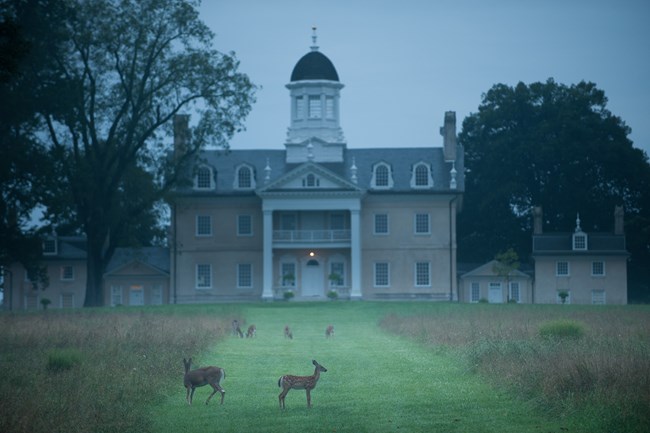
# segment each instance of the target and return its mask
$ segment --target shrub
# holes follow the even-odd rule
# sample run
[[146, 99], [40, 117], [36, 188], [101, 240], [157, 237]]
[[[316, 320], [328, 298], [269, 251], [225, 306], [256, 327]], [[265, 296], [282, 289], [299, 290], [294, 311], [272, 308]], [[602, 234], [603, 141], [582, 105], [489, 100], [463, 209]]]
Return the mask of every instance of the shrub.
[[542, 338], [547, 340], [570, 339], [579, 339], [584, 335], [585, 331], [584, 327], [581, 323], [565, 319], [559, 319], [543, 323], [539, 329], [539, 334]]
[[336, 300], [338, 297], [338, 293], [336, 290], [332, 289], [328, 291], [327, 296], [329, 299]]
[[55, 372], [59, 372], [69, 370], [82, 362], [82, 353], [74, 349], [54, 349], [48, 352], [47, 366], [46, 367], [48, 371]]
[[290, 290], [285, 290], [283, 294], [283, 297], [285, 300], [289, 300], [294, 297], [294, 292]]

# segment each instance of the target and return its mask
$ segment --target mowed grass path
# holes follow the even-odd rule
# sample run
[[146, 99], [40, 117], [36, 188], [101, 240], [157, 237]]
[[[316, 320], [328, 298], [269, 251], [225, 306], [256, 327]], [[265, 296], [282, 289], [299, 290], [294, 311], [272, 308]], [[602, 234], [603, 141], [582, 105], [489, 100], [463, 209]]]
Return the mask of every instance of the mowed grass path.
[[[228, 338], [201, 354], [179, 354], [178, 388], [168, 390], [168, 396], [161, 405], [152, 410], [153, 431], [160, 432], [473, 432], [515, 433], [567, 431], [567, 426], [533, 409], [532, 405], [516, 400], [503, 391], [495, 389], [470, 372], [449, 350], [433, 351], [408, 340], [382, 332], [377, 323], [384, 314], [409, 311], [411, 304], [353, 302], [295, 303], [243, 305], [241, 314], [248, 324], [257, 325], [257, 336], [253, 339]], [[181, 357], [193, 355], [196, 366], [217, 365], [226, 369], [226, 379], [221, 382], [226, 391], [224, 406], [219, 406], [219, 394], [215, 395], [207, 407], [204, 403], [211, 391], [209, 387], [196, 388], [192, 407], [187, 405], [182, 381], [183, 369]], [[307, 409], [305, 391], [292, 389], [286, 397], [286, 410], [279, 409], [277, 380], [283, 374], [309, 375], [313, 373], [312, 358], [327, 368], [312, 395], [313, 408]], [[282, 332], [286, 323], [293, 329], [294, 340], [285, 339]], [[324, 338], [327, 324], [334, 324], [335, 336], [329, 339]], [[568, 431], [578, 431], [571, 425]]]

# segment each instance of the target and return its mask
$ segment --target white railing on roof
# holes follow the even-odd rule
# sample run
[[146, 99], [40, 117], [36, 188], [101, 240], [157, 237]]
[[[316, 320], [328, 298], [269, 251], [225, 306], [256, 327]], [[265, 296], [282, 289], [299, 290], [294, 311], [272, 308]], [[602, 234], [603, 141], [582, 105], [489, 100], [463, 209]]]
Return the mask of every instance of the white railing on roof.
[[273, 233], [273, 241], [282, 242], [298, 243], [305, 242], [349, 242], [351, 239], [351, 230], [275, 230]]

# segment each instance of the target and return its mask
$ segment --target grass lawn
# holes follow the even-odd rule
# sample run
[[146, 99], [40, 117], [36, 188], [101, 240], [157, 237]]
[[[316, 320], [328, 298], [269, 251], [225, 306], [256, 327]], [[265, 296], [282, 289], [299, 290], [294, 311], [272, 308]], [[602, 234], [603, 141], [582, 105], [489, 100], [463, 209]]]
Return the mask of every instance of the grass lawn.
[[[380, 318], [391, 313], [404, 314], [421, 307], [417, 304], [353, 302], [304, 303], [243, 304], [240, 314], [247, 324], [257, 325], [257, 336], [253, 339], [227, 338], [215, 344], [203, 353], [178, 353], [178, 387], [161, 391], [167, 394], [164, 401], [151, 410], [152, 430], [158, 432], [426, 432], [487, 432], [504, 433], [581, 431], [578, 427], [539, 412], [533, 406], [487, 384], [478, 376], [466, 370], [465, 364], [456, 359], [452, 351], [426, 347], [405, 338], [386, 333], [378, 325]], [[220, 382], [226, 391], [224, 406], [220, 406], [217, 394], [206, 407], [203, 403], [212, 390], [208, 387], [197, 388], [192, 406], [188, 406], [184, 397], [182, 357], [194, 356], [194, 367], [216, 365], [226, 369], [226, 379]], [[305, 391], [291, 390], [286, 398], [286, 410], [279, 409], [277, 380], [283, 374], [308, 375], [313, 373], [312, 358], [327, 368], [312, 395], [313, 408], [307, 409]], [[283, 338], [284, 325], [290, 325], [294, 336], [292, 340]], [[335, 328], [335, 336], [326, 340], [325, 329], [331, 323]]]

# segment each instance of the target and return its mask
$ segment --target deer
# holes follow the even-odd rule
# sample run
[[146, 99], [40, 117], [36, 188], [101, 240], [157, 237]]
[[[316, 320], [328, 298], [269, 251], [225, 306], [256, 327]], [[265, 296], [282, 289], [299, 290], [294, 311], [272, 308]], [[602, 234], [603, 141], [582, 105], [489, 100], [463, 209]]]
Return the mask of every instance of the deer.
[[190, 370], [192, 361], [191, 356], [188, 361], [183, 357], [183, 361], [185, 368], [184, 385], [187, 390], [187, 394], [186, 399], [189, 405], [191, 405], [195, 388], [210, 384], [209, 385], [213, 388], [213, 392], [207, 399], [205, 403], [207, 405], [210, 400], [217, 392], [221, 392], [221, 404], [223, 404], [225, 395], [225, 391], [220, 385], [220, 381], [225, 378], [225, 370], [219, 367], [211, 366]]
[[320, 377], [320, 372], [327, 372], [326, 368], [319, 364], [316, 360], [311, 360], [315, 368], [314, 374], [310, 376], [303, 376], [285, 375], [280, 377], [278, 381], [278, 386], [283, 389], [279, 395], [279, 402], [281, 410], [285, 408], [285, 398], [290, 389], [304, 389], [306, 392], [307, 404], [308, 408], [311, 408], [311, 398], [310, 393], [315, 387]]
[[292, 331], [290, 329], [288, 325], [285, 325], [284, 332], [285, 339], [286, 338], [292, 339], [293, 337]]
[[253, 324], [248, 327], [246, 335], [246, 338], [251, 338], [255, 336], [256, 332], [256, 326]]
[[239, 323], [237, 319], [234, 319], [232, 322], [232, 329], [233, 335], [238, 336], [241, 338], [243, 338], [243, 334], [239, 325]]
[[325, 333], [326, 338], [328, 338], [334, 335], [334, 329], [333, 325], [328, 325], [330, 326], [327, 326]]

